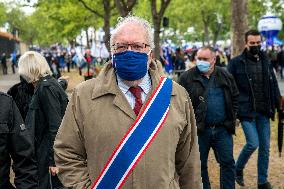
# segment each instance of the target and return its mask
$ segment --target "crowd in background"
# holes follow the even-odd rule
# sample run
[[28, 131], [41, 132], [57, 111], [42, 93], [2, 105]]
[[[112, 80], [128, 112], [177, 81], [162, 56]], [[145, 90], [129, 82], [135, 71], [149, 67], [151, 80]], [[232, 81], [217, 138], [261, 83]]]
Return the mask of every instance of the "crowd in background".
[[[48, 140], [46, 135], [52, 135], [52, 142], [54, 139], [64, 114], [68, 101], [67, 95], [64, 91], [67, 86], [67, 81], [56, 80], [62, 78], [62, 72], [70, 72], [71, 69], [75, 70], [87, 80], [97, 76], [103, 64], [109, 60], [108, 58], [95, 57], [90, 49], [83, 49], [79, 50], [65, 48], [61, 46], [54, 46], [48, 49], [36, 49], [40, 53], [29, 52], [19, 61], [20, 54], [13, 53], [8, 58], [4, 52], [1, 56], [1, 60], [2, 70], [4, 75], [8, 74], [8, 69], [7, 62], [11, 62], [11, 67], [13, 74], [20, 61], [19, 72], [22, 77], [28, 74], [36, 78], [34, 81], [30, 81], [32, 78], [21, 77], [21, 82], [12, 87], [8, 92], [13, 98], [20, 111], [21, 116], [30, 125], [35, 129], [35, 143], [36, 158], [39, 163], [39, 180], [43, 188], [48, 186], [53, 183], [59, 187], [64, 188], [56, 176], [58, 172], [52, 156], [50, 156], [53, 143]], [[207, 110], [212, 116], [215, 111], [216, 107], [224, 107], [222, 110], [217, 110], [225, 115], [219, 115], [221, 121], [213, 124], [209, 121], [211, 118], [206, 117], [201, 121], [207, 124], [206, 129], [222, 128], [225, 132], [227, 125], [233, 126], [232, 130], [229, 134], [228, 140], [232, 141], [231, 135], [235, 133], [235, 116], [229, 117], [225, 112], [225, 105], [232, 111], [237, 111], [232, 109], [235, 104], [238, 94], [234, 81], [226, 69], [220, 69], [219, 67], [226, 67], [231, 64], [230, 72], [234, 73], [235, 65], [234, 61], [239, 61], [238, 57], [231, 60], [231, 56], [230, 47], [222, 48], [212, 48], [207, 47], [199, 48], [195, 47], [186, 49], [178, 47], [174, 49], [170, 47], [161, 47], [160, 60], [164, 68], [164, 70], [169, 76], [178, 75], [180, 84], [185, 87], [190, 85], [193, 89], [187, 88], [193, 103], [196, 115], [198, 115], [199, 103], [200, 98], [196, 96], [205, 96], [209, 95], [208, 101], [211, 107], [211, 112]], [[206, 55], [212, 62], [213, 67], [217, 64], [216, 71], [219, 74], [216, 83], [210, 82], [210, 79], [202, 78], [204, 84], [208, 89], [195, 96], [192, 91], [198, 91], [198, 86], [194, 89], [194, 79], [190, 80], [184, 76], [196, 76], [193, 74], [202, 72], [202, 68], [198, 68], [198, 60], [200, 64], [207, 62], [202, 60]], [[266, 52], [276, 75], [280, 80], [284, 79], [283, 73], [284, 65], [284, 50], [283, 46], [273, 46], [267, 48]], [[201, 151], [209, 146], [199, 143], [200, 148], [203, 185], [210, 189], [207, 168], [208, 152], [205, 150], [203, 155]], [[263, 68], [259, 68], [258, 73], [249, 73], [255, 75], [253, 89], [257, 97], [264, 97], [267, 91], [259, 91], [264, 85], [261, 79], [265, 75], [259, 74]], [[220, 180], [228, 186], [234, 185], [235, 165], [233, 157], [233, 153], [221, 155], [224, 157], [229, 154], [228, 160], [232, 165], [229, 171], [224, 175], [231, 179], [230, 184], [226, 183], [229, 179]], [[40, 75], [33, 76], [30, 69], [24, 70], [28, 66], [32, 67], [32, 61], [27, 58], [32, 55], [36, 61], [43, 65], [37, 65], [39, 70], [46, 65], [46, 71]], [[231, 86], [235, 94], [228, 100], [225, 92], [216, 105], [216, 100], [222, 90], [217, 87], [226, 80], [226, 85]], [[264, 51], [260, 51], [260, 44], [258, 53], [255, 57], [252, 50], [257, 46], [251, 45], [248, 50], [246, 48], [241, 56], [252, 56], [253, 62], [258, 62], [259, 58], [266, 56]], [[239, 185], [244, 186], [243, 171], [244, 167], [240, 166], [236, 171], [236, 180]], [[271, 189], [270, 184], [264, 176], [258, 183], [258, 188]], [[260, 108], [269, 107], [264, 98], [255, 99], [266, 105], [257, 106], [255, 111], [267, 111]], [[206, 141], [209, 137], [199, 133], [199, 141]], [[52, 182], [48, 182], [49, 177], [48, 172], [54, 177]], [[269, 116], [264, 116], [259, 114], [256, 119], [264, 117], [269, 121]], [[232, 119], [230, 123], [226, 125], [223, 120]], [[232, 151], [233, 147], [233, 143], [226, 147]], [[275, 80], [273, 84], [275, 89], [279, 90]], [[237, 78], [236, 83], [240, 85], [241, 79]], [[223, 103], [232, 100], [232, 105]], [[226, 166], [219, 162], [222, 170]], [[263, 58], [263, 62], [268, 65], [268, 61]], [[239, 111], [249, 109], [241, 107]], [[228, 152], [220, 149], [218, 152]], [[36, 171], [33, 178], [36, 180]], [[273, 100], [272, 105], [277, 104]], [[48, 132], [43, 130], [50, 128]], [[8, 157], [6, 161], [10, 161], [10, 157]], [[19, 163], [16, 158], [15, 164]], [[236, 112], [230, 113], [234, 116]], [[257, 33], [252, 35], [260, 36]], [[200, 112], [207, 112], [204, 109]], [[20, 118], [19, 122], [24, 122]], [[269, 123], [267, 120], [267, 125], [269, 128]], [[212, 70], [211, 74], [215, 77]], [[29, 161], [33, 162], [32, 157]], [[193, 82], [187, 85], [189, 81]], [[210, 72], [208, 70], [203, 73]], [[194, 104], [194, 100], [198, 101]], [[225, 144], [221, 144], [222, 148]], [[250, 153], [254, 153], [252, 149]], [[45, 158], [49, 156], [48, 160]], [[241, 164], [239, 161], [237, 165]]]
[[[70, 72], [71, 69], [77, 69], [79, 74], [83, 76], [85, 80], [96, 76], [99, 72], [103, 64], [109, 60], [109, 58], [96, 57], [91, 51], [91, 49], [79, 47], [79, 51], [74, 48], [67, 48], [60, 45], [54, 45], [49, 48], [43, 49], [30, 49], [40, 52], [46, 59], [48, 63], [55, 78], [60, 78], [63, 72]], [[164, 70], [168, 75], [175, 74], [179, 75], [184, 71], [189, 69], [195, 66], [196, 62], [196, 54], [199, 48], [195, 46], [189, 48], [173, 47], [165, 46], [161, 47], [160, 60], [164, 68]], [[283, 80], [284, 78], [284, 49], [283, 45], [279, 46], [268, 46], [265, 50], [267, 53], [273, 67], [275, 71], [277, 78]], [[4, 52], [0, 57], [2, 73], [4, 75], [8, 74], [8, 68], [10, 64], [13, 75], [17, 72], [15, 70], [18, 66], [18, 61], [20, 54], [15, 52], [8, 56]], [[231, 47], [229, 46], [224, 48], [218, 47], [215, 48], [216, 54], [216, 65], [222, 67], [226, 67], [231, 58]]]

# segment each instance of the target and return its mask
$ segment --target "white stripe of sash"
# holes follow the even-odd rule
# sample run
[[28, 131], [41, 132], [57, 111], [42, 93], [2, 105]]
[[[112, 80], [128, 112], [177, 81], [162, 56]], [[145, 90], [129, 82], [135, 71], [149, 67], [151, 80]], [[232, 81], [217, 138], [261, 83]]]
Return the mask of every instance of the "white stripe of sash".
[[[165, 82], [167, 78], [163, 78], [163, 80], [160, 86], [154, 95], [148, 106], [147, 106], [145, 110], [138, 121], [137, 121], [135, 125], [124, 140], [117, 151], [116, 151], [115, 155], [114, 155], [106, 168], [95, 186], [91, 189], [96, 189], [107, 172], [115, 159], [125, 144], [131, 136], [146, 114], [154, 101], [159, 93], [161, 89], [164, 85]], [[133, 161], [130, 167], [133, 166]], [[124, 174], [123, 178], [127, 175], [125, 174]], [[120, 183], [124, 180], [120, 180], [120, 182], [118, 183]], [[164, 117], [167, 114], [164, 114], [163, 119]], [[161, 121], [162, 120], [160, 120], [159, 125]], [[158, 128], [157, 126], [155, 130]], [[144, 144], [143, 149], [145, 145], [146, 144]], [[127, 172], [129, 169], [128, 167]], [[149, 138], [147, 141], [148, 142]], [[141, 150], [139, 153], [140, 154]], [[136, 157], [135, 160], [137, 157], [136, 155]]]
[[129, 167], [125, 173], [116, 187], [116, 189], [118, 189], [127, 175], [128, 175], [128, 173], [134, 165], [149, 143], [156, 133], [160, 126], [163, 122], [169, 110], [169, 107], [168, 107], [162, 118], [153, 132], [149, 138], [139, 152]]

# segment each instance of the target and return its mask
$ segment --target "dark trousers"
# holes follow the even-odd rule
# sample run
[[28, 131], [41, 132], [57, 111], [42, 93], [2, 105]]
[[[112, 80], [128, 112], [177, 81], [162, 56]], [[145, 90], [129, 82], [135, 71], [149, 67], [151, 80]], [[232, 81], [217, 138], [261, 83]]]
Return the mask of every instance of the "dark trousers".
[[282, 63], [280, 66], [280, 75], [281, 79], [284, 79], [283, 74], [284, 69], [284, 65]]
[[7, 64], [6, 63], [2, 63], [3, 76], [4, 75], [8, 74], [7, 73]]
[[198, 135], [198, 139], [200, 155], [201, 163], [201, 172], [203, 187], [203, 189], [211, 189], [208, 173], [208, 155], [211, 147], [214, 151], [215, 157], [220, 166], [220, 189], [235, 189], [235, 163], [233, 155], [233, 139], [231, 134], [223, 127], [218, 127], [212, 128], [207, 127], [205, 130]]
[[11, 66], [13, 74], [15, 74], [15, 69], [16, 65], [13, 63], [12, 62]]
[[70, 62], [68, 62], [67, 64], [67, 68], [68, 74], [70, 71], [70, 65], [71, 67]]

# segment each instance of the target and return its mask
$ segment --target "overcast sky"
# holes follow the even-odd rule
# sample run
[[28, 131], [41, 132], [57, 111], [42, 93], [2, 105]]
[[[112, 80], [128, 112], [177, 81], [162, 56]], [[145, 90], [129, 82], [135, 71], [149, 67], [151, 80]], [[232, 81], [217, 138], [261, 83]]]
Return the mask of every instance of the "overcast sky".
[[33, 5], [38, 1], [36, 0], [28, 0], [30, 1], [29, 4], [27, 0], [0, 0], [0, 2], [3, 2], [10, 7], [16, 6], [16, 4], [22, 5], [26, 5], [21, 8], [27, 15], [33, 14], [32, 13], [35, 9], [31, 6]]

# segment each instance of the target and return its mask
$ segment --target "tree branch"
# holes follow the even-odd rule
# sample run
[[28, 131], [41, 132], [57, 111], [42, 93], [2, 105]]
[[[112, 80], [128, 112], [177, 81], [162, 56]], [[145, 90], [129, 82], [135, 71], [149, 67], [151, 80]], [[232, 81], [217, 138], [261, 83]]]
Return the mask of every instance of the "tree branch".
[[152, 14], [154, 18], [157, 16], [157, 11], [156, 0], [151, 0], [151, 8]]
[[111, 6], [110, 9], [111, 10], [115, 9], [116, 7], [115, 3], [114, 5]]
[[[127, 5], [125, 1], [124, 3], [124, 0], [120, 0], [121, 3], [123, 8], [126, 9], [127, 9]], [[127, 1], [128, 3], [128, 0]]]
[[171, 0], [162, 0], [161, 3], [162, 3], [161, 6], [159, 13], [160, 17], [162, 17], [163, 16], [165, 11], [169, 4]]
[[128, 12], [129, 11], [131, 11], [135, 5], [137, 1], [138, 0], [128, 0], [127, 3]]
[[202, 20], [204, 24], [207, 24], [207, 22], [205, 18], [205, 14], [204, 10], [201, 10]]
[[84, 0], [78, 0], [84, 7], [92, 13], [99, 17], [103, 18], [103, 15], [98, 12], [90, 7], [91, 6], [88, 6]]
[[127, 0], [126, 2], [123, 0], [115, 0], [115, 3], [118, 10], [121, 16], [127, 16], [130, 11], [131, 11], [135, 4], [136, 4], [137, 0]]

